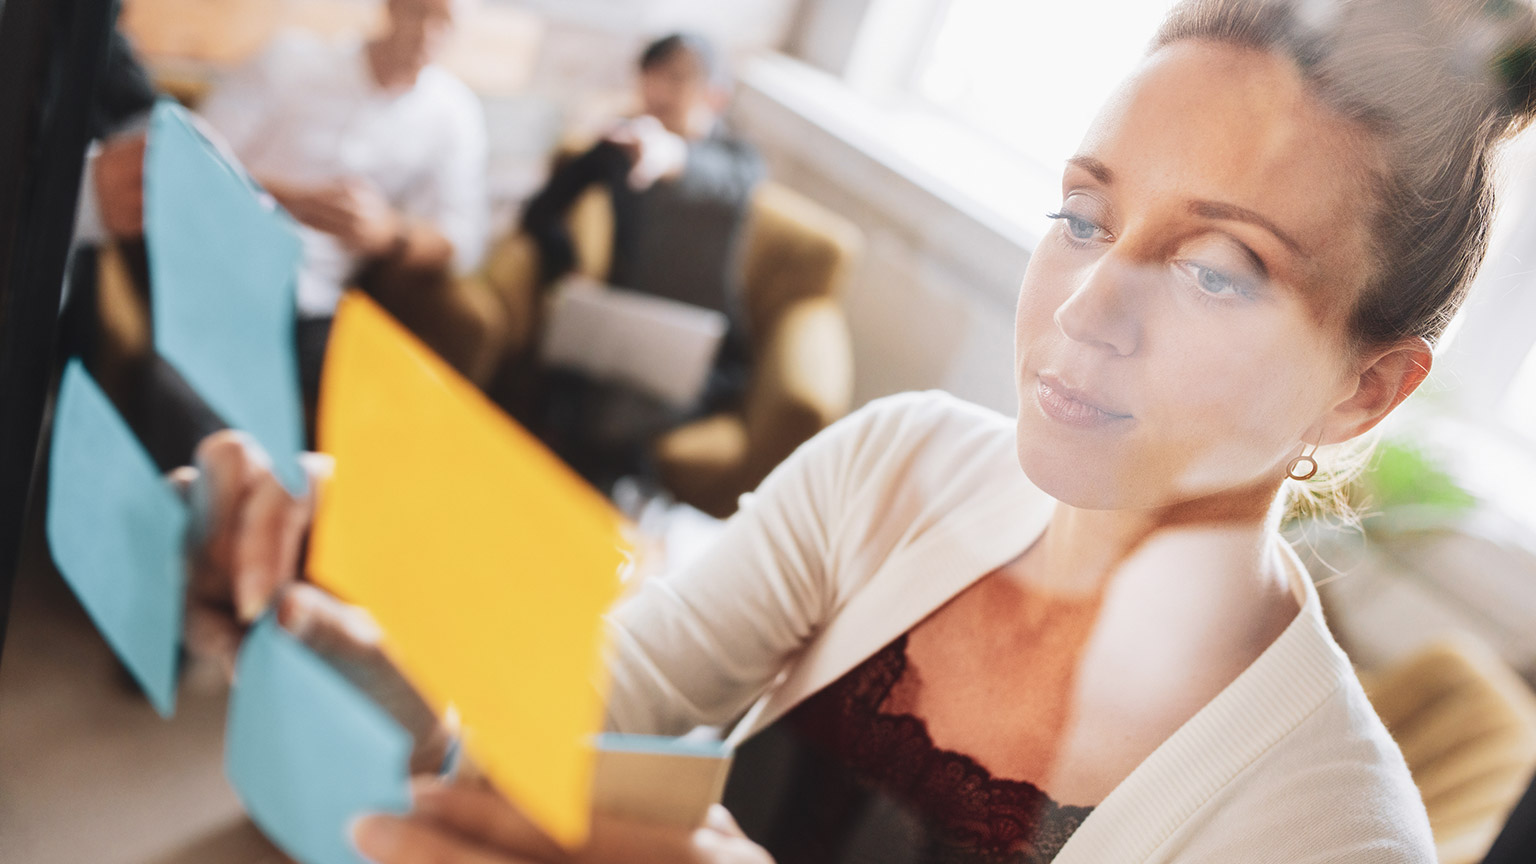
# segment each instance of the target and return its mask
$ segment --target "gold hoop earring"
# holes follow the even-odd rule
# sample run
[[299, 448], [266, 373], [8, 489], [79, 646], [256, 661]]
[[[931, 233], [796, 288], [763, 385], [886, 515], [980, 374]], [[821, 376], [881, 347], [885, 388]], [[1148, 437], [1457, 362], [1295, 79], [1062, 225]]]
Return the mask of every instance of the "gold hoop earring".
[[[1315, 457], [1319, 445], [1313, 444], [1310, 453], [1306, 452], [1305, 444], [1302, 454], [1291, 461], [1287, 467], [1287, 476], [1291, 479], [1299, 481], [1306, 481], [1316, 475], [1319, 469], [1319, 465]], [[1298, 473], [1304, 464], [1307, 466], [1304, 473]]]

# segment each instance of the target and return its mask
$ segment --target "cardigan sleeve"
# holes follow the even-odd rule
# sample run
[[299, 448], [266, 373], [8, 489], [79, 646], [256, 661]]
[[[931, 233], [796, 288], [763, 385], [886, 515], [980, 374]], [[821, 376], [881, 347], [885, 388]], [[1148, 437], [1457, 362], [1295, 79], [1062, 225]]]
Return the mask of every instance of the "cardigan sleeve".
[[880, 418], [897, 412], [904, 397], [878, 401], [831, 426], [796, 451], [744, 499], [709, 550], [683, 571], [650, 579], [609, 616], [612, 651], [608, 727], [615, 732], [679, 735], [698, 725], [721, 725], [737, 719], [765, 692], [835, 610], [840, 597], [836, 547], [844, 506], [860, 485], [860, 454], [880, 449], [887, 434]]

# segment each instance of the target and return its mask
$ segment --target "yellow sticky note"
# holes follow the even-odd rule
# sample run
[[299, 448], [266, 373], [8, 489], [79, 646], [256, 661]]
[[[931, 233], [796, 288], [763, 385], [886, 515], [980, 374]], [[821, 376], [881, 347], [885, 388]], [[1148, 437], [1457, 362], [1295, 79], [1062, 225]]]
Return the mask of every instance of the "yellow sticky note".
[[323, 587], [370, 610], [383, 628], [390, 656], [438, 710], [454, 705], [464, 725], [467, 750], [492, 782], [555, 840], [572, 846], [586, 839], [596, 758], [590, 738], [601, 729], [605, 683], [602, 615], [619, 594], [619, 572], [627, 560], [622, 519], [602, 497], [366, 297], [352, 292], [344, 299], [336, 318], [327, 357], [319, 428], [321, 449], [335, 457], [335, 472], [322, 495], [311, 548], [310, 571]]

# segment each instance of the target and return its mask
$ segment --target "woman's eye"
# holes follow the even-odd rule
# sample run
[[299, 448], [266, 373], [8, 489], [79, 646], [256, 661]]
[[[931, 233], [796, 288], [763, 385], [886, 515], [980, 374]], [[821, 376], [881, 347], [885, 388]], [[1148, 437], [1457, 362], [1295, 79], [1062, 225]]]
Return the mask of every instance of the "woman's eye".
[[1198, 268], [1198, 277], [1200, 286], [1203, 291], [1213, 294], [1224, 294], [1235, 293], [1236, 285], [1230, 278], [1216, 271], [1206, 268]]
[[1066, 232], [1070, 239], [1079, 243], [1091, 241], [1100, 235], [1102, 231], [1097, 225], [1081, 217], [1065, 213], [1050, 213], [1047, 217], [1064, 223]]
[[1191, 263], [1185, 265], [1199, 291], [1205, 295], [1215, 297], [1246, 296], [1249, 292], [1246, 286], [1240, 281], [1217, 270]]

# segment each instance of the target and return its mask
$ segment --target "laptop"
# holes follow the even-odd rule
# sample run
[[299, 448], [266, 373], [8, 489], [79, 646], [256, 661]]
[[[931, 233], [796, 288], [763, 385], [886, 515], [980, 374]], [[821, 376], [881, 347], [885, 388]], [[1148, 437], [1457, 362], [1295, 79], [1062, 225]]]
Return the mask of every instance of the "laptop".
[[685, 409], [695, 404], [702, 394], [730, 321], [719, 311], [602, 284], [584, 277], [569, 277], [556, 287], [548, 302], [546, 325], [539, 356], [547, 366], [578, 372], [596, 380], [623, 383], [678, 409]]

